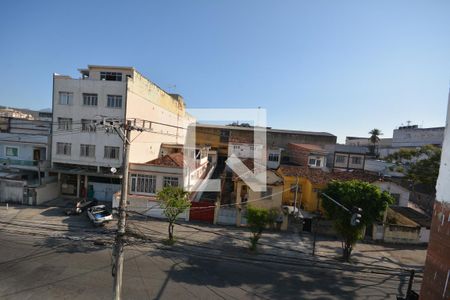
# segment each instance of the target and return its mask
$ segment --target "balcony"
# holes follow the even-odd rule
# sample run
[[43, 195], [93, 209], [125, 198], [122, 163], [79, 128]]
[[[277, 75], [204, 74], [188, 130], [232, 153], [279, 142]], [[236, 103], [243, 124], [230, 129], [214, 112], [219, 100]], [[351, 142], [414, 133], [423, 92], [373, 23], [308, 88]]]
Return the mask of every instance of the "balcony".
[[5, 167], [15, 167], [23, 169], [36, 170], [37, 170], [39, 165], [42, 170], [49, 167], [50, 166], [50, 162], [46, 160], [42, 161], [34, 160], [28, 160], [10, 159], [0, 158], [0, 166]]

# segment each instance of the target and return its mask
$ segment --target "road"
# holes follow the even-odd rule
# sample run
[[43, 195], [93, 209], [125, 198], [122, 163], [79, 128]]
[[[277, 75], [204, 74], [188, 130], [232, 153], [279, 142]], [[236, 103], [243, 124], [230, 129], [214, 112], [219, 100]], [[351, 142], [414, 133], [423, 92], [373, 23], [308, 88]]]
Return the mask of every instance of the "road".
[[[206, 235], [198, 231], [199, 226], [177, 226], [174, 231], [181, 237], [175, 246], [166, 246], [160, 242], [165, 237], [157, 231], [164, 229], [164, 223], [132, 220], [130, 224], [134, 231], [146, 236], [146, 240], [131, 237], [126, 247], [123, 299], [394, 299], [406, 290], [408, 275], [385, 265], [359, 263], [354, 265], [344, 264], [333, 259], [317, 259], [304, 255], [277, 255], [277, 251], [283, 253], [280, 248], [274, 248], [273, 252], [261, 250], [260, 254], [253, 254], [236, 244], [235, 238], [216, 233], [206, 241]], [[43, 209], [38, 213], [24, 209], [11, 212], [0, 211], [0, 299], [112, 299], [111, 254], [112, 228], [92, 228], [85, 217], [62, 217], [57, 209]], [[420, 283], [419, 278], [414, 287], [417, 291]], [[149, 228], [140, 224], [153, 224]]]

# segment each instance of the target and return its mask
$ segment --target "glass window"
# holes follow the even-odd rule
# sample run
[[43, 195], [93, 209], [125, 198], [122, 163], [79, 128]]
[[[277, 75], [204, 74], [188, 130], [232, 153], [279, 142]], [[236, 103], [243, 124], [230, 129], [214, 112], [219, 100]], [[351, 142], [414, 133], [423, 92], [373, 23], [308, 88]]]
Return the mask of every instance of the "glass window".
[[83, 119], [81, 121], [81, 131], [86, 132], [94, 132], [96, 131], [96, 127], [94, 121], [95, 120]]
[[104, 158], [109, 159], [119, 159], [119, 147], [105, 146], [104, 149]]
[[67, 92], [59, 92], [59, 104], [64, 105], [71, 105], [73, 102], [73, 93]]
[[100, 78], [101, 80], [114, 81], [122, 81], [122, 73], [116, 72], [100, 72]]
[[83, 157], [95, 157], [95, 145], [81, 144], [80, 147], [80, 156]]
[[65, 131], [72, 130], [72, 119], [70, 118], [58, 118], [58, 129], [61, 130]]
[[9, 147], [7, 146], [5, 150], [6, 154], [6, 156], [11, 157], [18, 157], [18, 148], [16, 147]]
[[107, 98], [107, 107], [114, 108], [121, 108], [122, 106], [122, 96], [120, 95], [108, 95]]
[[163, 186], [165, 187], [169, 186], [178, 187], [178, 177], [168, 177], [164, 176]]
[[71, 143], [62, 143], [58, 142], [57, 145], [56, 153], [60, 155], [71, 155]]
[[309, 162], [308, 164], [314, 166], [316, 163], [316, 159], [312, 158], [311, 159], [310, 157]]
[[92, 106], [97, 106], [98, 104], [98, 98], [97, 94], [90, 94], [84, 93], [83, 96], [83, 105]]
[[361, 164], [362, 160], [361, 157], [352, 157], [351, 159], [351, 163], [354, 164]]
[[342, 155], [337, 155], [336, 158], [336, 163], [345, 163], [346, 159], [346, 156]]
[[271, 153], [270, 152], [268, 160], [270, 161], [277, 162], [279, 161], [279, 154]]
[[150, 194], [154, 194], [156, 191], [156, 176], [152, 175], [132, 174], [131, 177], [131, 192], [138, 193]]

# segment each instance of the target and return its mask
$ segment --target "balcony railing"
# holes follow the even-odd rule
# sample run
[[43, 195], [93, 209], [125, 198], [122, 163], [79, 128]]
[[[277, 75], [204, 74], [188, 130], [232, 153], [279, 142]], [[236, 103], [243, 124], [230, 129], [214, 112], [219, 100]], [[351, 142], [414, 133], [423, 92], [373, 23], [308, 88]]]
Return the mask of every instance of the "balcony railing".
[[8, 159], [2, 158], [0, 158], [0, 165], [23, 166], [36, 166], [40, 165], [41, 167], [45, 167], [48, 165], [47, 161], [29, 160], [24, 160], [12, 159], [6, 158]]

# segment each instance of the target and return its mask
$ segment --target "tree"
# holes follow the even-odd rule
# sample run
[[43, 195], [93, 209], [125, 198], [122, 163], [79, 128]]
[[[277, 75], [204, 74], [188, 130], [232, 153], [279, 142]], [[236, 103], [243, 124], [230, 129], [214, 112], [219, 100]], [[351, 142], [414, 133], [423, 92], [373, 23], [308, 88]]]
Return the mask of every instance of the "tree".
[[369, 138], [370, 143], [373, 145], [369, 146], [370, 153], [373, 155], [378, 155], [377, 144], [378, 144], [380, 140], [379, 136], [384, 134], [379, 129], [375, 128], [368, 133], [371, 135]]
[[412, 181], [413, 185], [421, 183], [426, 192], [435, 193], [435, 188], [440, 166], [441, 148], [431, 145], [421, 146], [421, 149], [402, 149], [388, 156], [385, 160], [396, 163], [399, 166], [403, 167], [403, 172], [406, 174], [408, 179]]
[[178, 216], [191, 206], [191, 203], [188, 198], [189, 193], [185, 191], [179, 187], [175, 187], [169, 186], [164, 188], [159, 192], [157, 193], [157, 197], [160, 201], [160, 206], [163, 210], [163, 213], [168, 220], [169, 223], [168, 228], [168, 234], [169, 236], [168, 241], [171, 245], [174, 241], [174, 237], [173, 233], [174, 227], [174, 223]]
[[331, 181], [323, 191], [324, 193], [340, 203], [350, 210], [354, 207], [358, 207], [362, 209], [360, 223], [354, 226], [351, 225], [351, 221], [352, 215], [322, 195], [321, 198], [323, 200], [322, 205], [328, 218], [332, 219], [336, 230], [342, 236], [343, 240], [342, 246], [343, 250], [343, 260], [348, 261], [354, 246], [358, 240], [362, 238], [364, 227], [373, 224], [374, 221], [381, 220], [384, 212], [390, 204], [394, 203], [394, 198], [387, 192], [383, 192], [377, 187], [366, 182], [355, 180], [350, 181]]
[[255, 251], [259, 240], [262, 235], [263, 230], [269, 225], [273, 225], [280, 211], [275, 208], [270, 209], [264, 208], [260, 208], [248, 206], [246, 215], [247, 219], [247, 223], [249, 226], [252, 233], [252, 237], [250, 239], [250, 250]]

